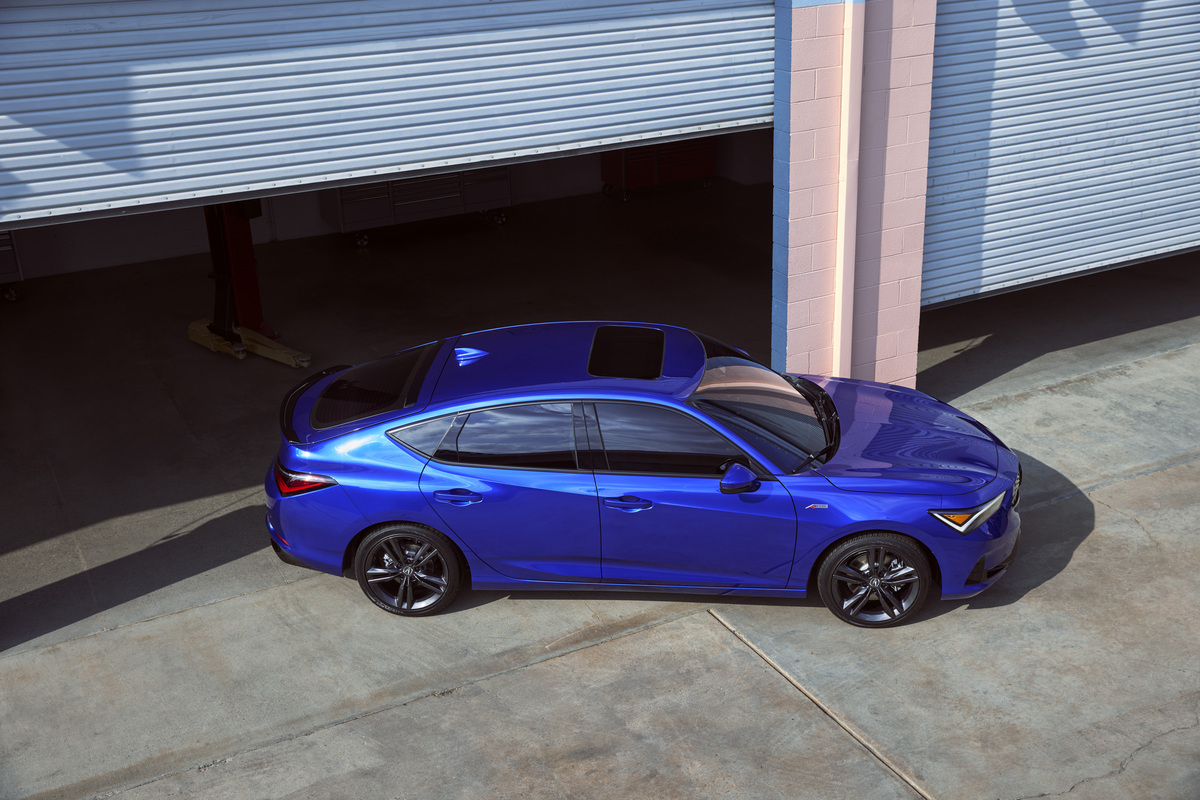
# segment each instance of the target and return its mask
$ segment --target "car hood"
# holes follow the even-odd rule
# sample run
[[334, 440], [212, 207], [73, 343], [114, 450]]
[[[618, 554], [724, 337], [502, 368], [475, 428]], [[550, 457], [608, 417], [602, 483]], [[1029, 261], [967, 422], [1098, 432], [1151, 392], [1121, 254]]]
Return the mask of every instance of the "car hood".
[[840, 489], [853, 491], [940, 495], [955, 495], [980, 490], [997, 477], [998, 442], [983, 426], [961, 412], [922, 393], [891, 385], [846, 379], [811, 378], [829, 392], [838, 411], [841, 433], [838, 451], [816, 471]]

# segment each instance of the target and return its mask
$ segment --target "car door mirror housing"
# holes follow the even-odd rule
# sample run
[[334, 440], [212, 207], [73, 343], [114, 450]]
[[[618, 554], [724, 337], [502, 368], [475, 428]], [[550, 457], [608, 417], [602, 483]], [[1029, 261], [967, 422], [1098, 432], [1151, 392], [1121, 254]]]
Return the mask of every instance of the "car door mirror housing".
[[750, 492], [757, 490], [761, 484], [756, 475], [746, 465], [735, 463], [729, 467], [721, 478], [720, 485], [721, 492], [727, 494]]

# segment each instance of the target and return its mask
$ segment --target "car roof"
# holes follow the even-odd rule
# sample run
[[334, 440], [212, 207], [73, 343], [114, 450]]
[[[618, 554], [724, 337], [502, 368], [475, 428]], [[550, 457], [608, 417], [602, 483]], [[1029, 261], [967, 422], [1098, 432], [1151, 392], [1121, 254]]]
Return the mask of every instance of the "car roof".
[[[691, 331], [676, 326], [612, 321], [583, 321], [530, 324], [475, 332], [447, 340], [444, 347], [451, 350], [438, 377], [428, 408], [443, 407], [475, 399], [594, 395], [599, 396], [686, 397], [697, 387], [705, 365], [705, 346]], [[652, 362], [658, 375], [650, 376], [645, 367]], [[623, 372], [640, 373], [640, 377], [619, 374]]]

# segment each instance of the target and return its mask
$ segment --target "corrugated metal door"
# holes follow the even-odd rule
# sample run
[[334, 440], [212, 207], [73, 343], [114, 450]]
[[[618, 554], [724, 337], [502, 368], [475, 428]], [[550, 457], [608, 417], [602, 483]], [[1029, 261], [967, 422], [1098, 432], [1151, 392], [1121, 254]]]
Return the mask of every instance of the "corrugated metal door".
[[1200, 246], [1200, 5], [1194, 0], [1001, 0], [942, 0], [937, 15], [922, 303], [938, 303]]
[[389, 4], [365, 0], [259, 0], [249, 5], [231, 0], [147, 0], [62, 3], [8, 0], [0, 8], [0, 227], [16, 227], [57, 217], [112, 213], [116, 210], [365, 180], [403, 172], [432, 171], [480, 162], [530, 158], [657, 138], [771, 124], [774, 10], [769, 0], [515, 0], [467, 3], [444, 0]]

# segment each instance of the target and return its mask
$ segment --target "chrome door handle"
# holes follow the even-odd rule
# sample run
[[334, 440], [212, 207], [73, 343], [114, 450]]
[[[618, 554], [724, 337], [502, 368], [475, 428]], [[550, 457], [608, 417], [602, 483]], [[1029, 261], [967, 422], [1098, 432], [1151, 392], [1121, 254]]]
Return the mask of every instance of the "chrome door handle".
[[603, 501], [606, 506], [614, 509], [632, 512], [651, 508], [654, 505], [652, 501], [632, 496], [627, 495], [616, 498], [605, 498]]
[[440, 502], [458, 506], [463, 506], [475, 503], [481, 502], [483, 498], [482, 494], [463, 489], [458, 488], [450, 490], [438, 490], [433, 493], [434, 499]]

